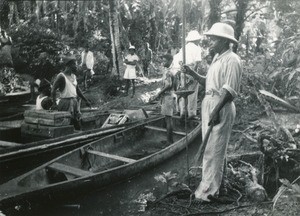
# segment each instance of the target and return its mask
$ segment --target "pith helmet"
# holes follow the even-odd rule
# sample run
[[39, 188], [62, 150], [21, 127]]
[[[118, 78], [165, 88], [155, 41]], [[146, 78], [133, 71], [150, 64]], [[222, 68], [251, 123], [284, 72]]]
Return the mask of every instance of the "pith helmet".
[[186, 42], [194, 41], [199, 40], [201, 39], [201, 35], [197, 32], [199, 31], [193, 30], [189, 32], [186, 38]]
[[131, 45], [129, 48], [129, 51], [130, 49], [135, 50], [135, 46]]
[[234, 30], [229, 24], [221, 23], [216, 23], [210, 28], [211, 29], [203, 34], [205, 35], [212, 36], [216, 36], [229, 39], [232, 41], [237, 43], [238, 41], [235, 39], [234, 34]]

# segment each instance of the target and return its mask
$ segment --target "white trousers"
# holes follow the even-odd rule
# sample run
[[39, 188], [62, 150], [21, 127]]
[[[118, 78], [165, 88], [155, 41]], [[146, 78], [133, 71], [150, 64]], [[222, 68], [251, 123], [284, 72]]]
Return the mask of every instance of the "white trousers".
[[[195, 192], [195, 197], [202, 200], [209, 201], [207, 197], [209, 195], [217, 195], [222, 181], [224, 168], [224, 164], [226, 157], [227, 147], [234, 122], [236, 114], [236, 110], [235, 106], [233, 102], [225, 104], [225, 105], [220, 112], [220, 123], [214, 126], [209, 137], [204, 153], [203, 161], [202, 174], [202, 180], [200, 184]], [[206, 95], [202, 103], [202, 137], [204, 137], [208, 129], [209, 116], [214, 108], [218, 104], [220, 97], [216, 95], [212, 96], [210, 95]]]

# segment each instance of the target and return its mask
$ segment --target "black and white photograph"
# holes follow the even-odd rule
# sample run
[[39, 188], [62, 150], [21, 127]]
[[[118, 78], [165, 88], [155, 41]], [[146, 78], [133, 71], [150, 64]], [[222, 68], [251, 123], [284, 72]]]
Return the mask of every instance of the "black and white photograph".
[[300, 0], [0, 0], [0, 216], [188, 216], [213, 215], [236, 216], [297, 216], [300, 208]]

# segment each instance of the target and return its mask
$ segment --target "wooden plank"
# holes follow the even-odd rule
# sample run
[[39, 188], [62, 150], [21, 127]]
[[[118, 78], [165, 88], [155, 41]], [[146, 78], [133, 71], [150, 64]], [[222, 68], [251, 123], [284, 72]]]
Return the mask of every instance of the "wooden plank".
[[[163, 132], [167, 132], [167, 129], [154, 126], [146, 125], [145, 124], [145, 128], [152, 130], [160, 131]], [[173, 131], [174, 134], [184, 136], [187, 134], [185, 132], [177, 131]]]
[[73, 167], [63, 164], [56, 162], [48, 166], [47, 167], [56, 171], [63, 172], [63, 173], [72, 175], [78, 177], [85, 176], [89, 176], [95, 174], [89, 171], [84, 170]]
[[37, 124], [51, 126], [59, 126], [70, 125], [71, 121], [71, 119], [70, 118], [66, 118], [50, 119], [44, 119], [32, 117], [26, 116], [24, 119], [26, 123]]
[[62, 126], [56, 127], [46, 126], [31, 124], [23, 123], [21, 126], [21, 135], [24, 136], [32, 135], [42, 137], [53, 138], [57, 137], [74, 133], [74, 126], [72, 125]]
[[[199, 122], [202, 120], [193, 119], [189, 119], [186, 121], [191, 122]], [[181, 116], [172, 116], [173, 119], [178, 119], [184, 121], [184, 117], [183, 120]]]
[[10, 121], [0, 121], [0, 127], [3, 128], [20, 128], [23, 121], [24, 120], [12, 120]]
[[136, 160], [123, 157], [119, 156], [106, 153], [93, 150], [88, 150], [85, 152], [99, 156], [108, 158], [112, 159], [117, 160], [128, 163], [132, 163], [136, 161]]
[[67, 118], [71, 118], [71, 116], [70, 112], [62, 111], [58, 111], [40, 110], [25, 110], [24, 115], [24, 117], [29, 117], [45, 119], [50, 119]]
[[0, 141], [0, 147], [14, 147], [21, 146], [24, 144], [14, 143], [14, 142]]

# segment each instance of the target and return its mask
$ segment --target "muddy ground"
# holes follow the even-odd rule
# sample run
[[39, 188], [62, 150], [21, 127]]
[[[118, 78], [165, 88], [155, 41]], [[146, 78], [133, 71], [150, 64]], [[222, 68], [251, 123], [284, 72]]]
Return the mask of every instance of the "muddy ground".
[[[277, 188], [273, 185], [266, 191], [270, 194], [267, 201], [258, 203], [248, 200], [245, 196], [237, 202], [227, 205], [216, 203], [208, 204], [204, 204], [192, 201], [188, 198], [181, 199], [175, 196], [166, 197], [158, 202], [149, 202], [147, 210], [143, 215], [229, 215], [274, 215], [278, 216], [287, 215], [299, 215], [300, 206], [296, 199], [292, 199], [292, 197], [287, 195], [282, 195], [274, 206], [271, 198], [277, 193]], [[88, 99], [92, 102], [92, 106], [103, 110], [124, 109], [130, 109], [143, 108], [154, 113], [159, 113], [160, 104], [148, 104], [149, 97], [157, 92], [161, 86], [160, 74], [153, 74], [149, 79], [144, 77], [139, 77], [136, 83], [136, 92], [134, 97], [131, 97], [131, 88], [127, 97], [124, 93], [124, 84], [118, 89], [119, 93], [113, 96], [105, 95], [103, 87], [106, 79], [96, 76], [93, 82], [85, 93]], [[234, 154], [254, 152], [259, 151], [259, 147], [255, 139], [255, 130], [255, 126], [261, 124], [261, 119], [267, 119], [263, 109], [254, 103], [246, 104], [239, 99], [236, 104], [237, 108], [237, 116], [230, 143], [228, 150], [229, 154]], [[251, 131], [246, 134], [244, 132], [254, 127]], [[196, 183], [189, 188], [194, 189], [197, 183]], [[198, 104], [201, 105], [201, 96]], [[273, 181], [269, 181], [269, 186]]]

